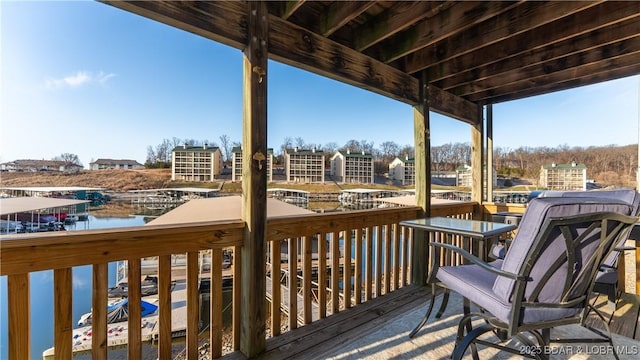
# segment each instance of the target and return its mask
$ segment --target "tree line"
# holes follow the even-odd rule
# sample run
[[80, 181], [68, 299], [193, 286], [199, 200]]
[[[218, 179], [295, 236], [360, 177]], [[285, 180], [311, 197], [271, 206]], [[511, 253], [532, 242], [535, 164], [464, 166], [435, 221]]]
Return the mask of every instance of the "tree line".
[[[519, 177], [538, 181], [541, 167], [555, 162], [559, 164], [575, 162], [587, 165], [587, 177], [603, 184], [623, 186], [634, 186], [638, 159], [638, 145], [619, 146], [615, 145], [582, 147], [570, 147], [566, 144], [555, 147], [520, 147], [516, 148], [494, 147], [494, 167], [498, 174], [507, 177]], [[352, 139], [341, 145], [335, 142], [329, 142], [325, 144], [310, 143], [299, 137], [286, 137], [280, 147], [274, 150], [274, 160], [276, 165], [283, 164], [285, 150], [294, 148], [322, 150], [325, 154], [325, 159], [328, 165], [332, 156], [338, 151], [363, 152], [373, 154], [375, 174], [382, 174], [388, 171], [388, 165], [396, 158], [414, 158], [414, 147], [408, 144], [402, 145], [392, 141], [385, 141], [376, 147], [373, 141]], [[225, 162], [230, 165], [232, 148], [240, 145], [240, 142], [232, 141], [228, 135], [221, 135], [218, 141], [173, 138], [164, 140], [156, 146], [148, 146], [145, 165], [149, 168], [171, 167], [171, 153], [174, 148], [181, 145], [198, 146], [206, 144], [220, 148]], [[471, 165], [471, 143], [465, 143], [450, 143], [431, 147], [431, 169], [435, 172], [453, 171], [460, 165]]]

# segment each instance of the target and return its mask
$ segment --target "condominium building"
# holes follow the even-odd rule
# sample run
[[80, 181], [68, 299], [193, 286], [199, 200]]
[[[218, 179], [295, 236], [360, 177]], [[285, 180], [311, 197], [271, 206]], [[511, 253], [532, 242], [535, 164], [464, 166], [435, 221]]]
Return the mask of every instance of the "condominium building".
[[587, 169], [586, 165], [573, 162], [570, 164], [559, 164], [553, 163], [549, 165], [544, 165], [541, 167], [540, 178], [540, 186], [550, 190], [586, 190], [587, 177], [586, 173]]
[[406, 156], [403, 158], [397, 157], [390, 163], [389, 168], [389, 178], [392, 180], [400, 181], [402, 185], [409, 185], [415, 183], [415, 159]]
[[[472, 181], [472, 166], [466, 165], [461, 165], [457, 167], [455, 171], [456, 173], [456, 186], [461, 187], [472, 187], [473, 182]], [[494, 188], [497, 184], [497, 172], [492, 168], [492, 177], [493, 181], [492, 181]], [[486, 186], [486, 176], [484, 180]]]
[[144, 165], [141, 164], [134, 160], [120, 159], [121, 160], [111, 159], [99, 159], [90, 163], [90, 170], [100, 170], [123, 169], [135, 169], [144, 168]]
[[334, 180], [343, 183], [374, 183], [374, 168], [373, 157], [370, 153], [360, 152], [352, 152], [349, 150], [344, 151], [337, 151], [330, 159], [331, 166], [330, 173]]
[[[242, 181], [242, 147], [233, 147], [232, 152], [232, 181]], [[267, 176], [267, 181], [272, 183], [273, 179], [273, 149], [268, 147], [267, 152], [266, 166]]]
[[323, 151], [314, 149], [306, 150], [295, 148], [293, 149], [287, 149], [285, 152], [285, 166], [286, 178], [288, 182], [302, 182], [306, 183], [313, 182], [324, 182], [325, 168], [324, 155]]
[[78, 171], [84, 169], [81, 165], [61, 160], [42, 160], [22, 159], [20, 160], [16, 160], [0, 164], [0, 171], [17, 172], [26, 172], [49, 171], [58, 171], [62, 172], [67, 171]]
[[184, 145], [175, 147], [172, 151], [172, 180], [202, 182], [213, 181], [221, 172], [223, 167], [222, 154], [218, 147], [210, 147], [206, 144], [199, 146], [194, 146]]

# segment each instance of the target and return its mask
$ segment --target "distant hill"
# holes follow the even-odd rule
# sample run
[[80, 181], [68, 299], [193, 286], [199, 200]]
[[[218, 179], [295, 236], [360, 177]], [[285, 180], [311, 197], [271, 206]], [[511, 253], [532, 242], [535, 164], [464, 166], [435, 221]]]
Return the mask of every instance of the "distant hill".
[[52, 171], [30, 172], [4, 172], [0, 173], [0, 186], [6, 187], [35, 186], [70, 186], [103, 187], [115, 191], [125, 191], [139, 189], [144, 189], [165, 188], [171, 181], [171, 173], [170, 169], [141, 169], [139, 170], [102, 170], [96, 171], [84, 170], [77, 172], [58, 172]]

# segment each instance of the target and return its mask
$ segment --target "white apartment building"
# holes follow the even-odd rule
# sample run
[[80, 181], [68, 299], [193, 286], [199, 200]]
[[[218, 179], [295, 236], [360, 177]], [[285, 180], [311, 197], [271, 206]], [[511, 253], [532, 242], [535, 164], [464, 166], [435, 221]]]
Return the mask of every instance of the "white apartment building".
[[409, 185], [415, 183], [415, 159], [406, 156], [403, 158], [396, 157], [390, 164], [389, 167], [389, 178], [392, 180], [400, 181], [402, 185]]
[[325, 168], [324, 155], [324, 151], [313, 149], [302, 149], [295, 148], [285, 150], [285, 166], [286, 178], [288, 182], [301, 182], [303, 183], [318, 182], [324, 183]]
[[134, 160], [122, 159], [99, 159], [90, 163], [90, 170], [101, 170], [124, 169], [137, 169], [144, 168], [144, 165], [141, 164]]
[[172, 150], [172, 180], [202, 182], [213, 181], [221, 172], [223, 167], [222, 154], [218, 147], [210, 147], [206, 144], [199, 146], [192, 146], [186, 145], [178, 146]]
[[[455, 171], [456, 173], [456, 186], [461, 187], [472, 187], [472, 166], [466, 165], [461, 165], [457, 167]], [[497, 172], [492, 168], [492, 181], [494, 188], [497, 184]], [[486, 177], [484, 180], [486, 186]]]
[[[231, 170], [232, 177], [232, 181], [242, 181], [242, 147], [233, 147], [232, 152], [232, 172]], [[268, 147], [267, 152], [266, 166], [267, 176], [267, 181], [272, 183], [273, 179], [273, 149]]]
[[587, 177], [586, 173], [587, 169], [586, 165], [573, 162], [570, 164], [559, 164], [553, 163], [549, 165], [544, 165], [541, 167], [540, 178], [540, 186], [550, 190], [586, 190]]
[[347, 150], [345, 151], [337, 151], [330, 160], [331, 162], [331, 168], [330, 173], [334, 180], [344, 183], [374, 183], [374, 164], [372, 154], [363, 152], [352, 152]]

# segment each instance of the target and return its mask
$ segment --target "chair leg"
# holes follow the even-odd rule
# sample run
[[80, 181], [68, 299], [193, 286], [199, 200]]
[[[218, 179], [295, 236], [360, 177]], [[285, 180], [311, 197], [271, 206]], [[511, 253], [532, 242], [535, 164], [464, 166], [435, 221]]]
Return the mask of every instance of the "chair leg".
[[448, 289], [445, 289], [442, 301], [438, 311], [435, 317], [436, 319], [440, 319], [444, 312], [447, 306], [450, 292], [449, 291]]
[[[464, 355], [467, 349], [471, 346], [474, 354], [474, 359], [477, 355], [477, 349], [475, 349], [475, 342], [476, 338], [488, 332], [493, 331], [493, 326], [486, 324], [480, 326], [473, 329], [469, 332], [459, 342], [457, 341], [451, 358], [454, 360], [460, 360]], [[459, 330], [465, 326], [461, 321], [460, 325]], [[465, 320], [465, 318], [462, 319]]]
[[[425, 325], [433, 309], [435, 301], [436, 293], [436, 285], [432, 284], [431, 298], [429, 304], [428, 308], [424, 316], [418, 325], [413, 329], [409, 335], [409, 338], [413, 338], [418, 331]], [[445, 293], [447, 297], [442, 300], [445, 302], [447, 301], [448, 297], [449, 290], [445, 288]], [[446, 307], [446, 302], [445, 304], [444, 306]]]

